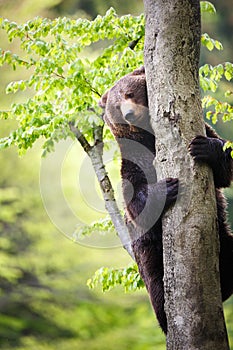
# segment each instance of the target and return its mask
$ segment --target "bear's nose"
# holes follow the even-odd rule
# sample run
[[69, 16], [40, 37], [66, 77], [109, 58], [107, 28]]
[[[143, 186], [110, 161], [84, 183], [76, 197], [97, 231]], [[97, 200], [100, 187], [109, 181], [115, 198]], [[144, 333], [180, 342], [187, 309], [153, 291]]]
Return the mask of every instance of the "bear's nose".
[[125, 121], [129, 123], [133, 122], [135, 119], [135, 108], [134, 104], [130, 101], [126, 101], [122, 103], [121, 102], [120, 108], [122, 115]]
[[131, 109], [129, 110], [125, 113], [124, 118], [126, 121], [130, 123], [134, 121], [135, 117], [134, 119], [134, 111]]

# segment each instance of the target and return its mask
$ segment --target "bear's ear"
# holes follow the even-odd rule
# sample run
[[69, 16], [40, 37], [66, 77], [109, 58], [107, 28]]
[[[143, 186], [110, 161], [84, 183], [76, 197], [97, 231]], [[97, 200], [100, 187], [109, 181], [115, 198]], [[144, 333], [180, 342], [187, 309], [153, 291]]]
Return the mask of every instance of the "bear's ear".
[[138, 68], [132, 72], [132, 75], [141, 75], [145, 74], [145, 68], [146, 67], [142, 66]]
[[100, 107], [104, 109], [106, 106], [107, 101], [108, 97], [108, 95], [109, 91], [108, 91], [103, 95], [102, 95], [101, 99], [100, 99], [98, 104], [99, 104]]

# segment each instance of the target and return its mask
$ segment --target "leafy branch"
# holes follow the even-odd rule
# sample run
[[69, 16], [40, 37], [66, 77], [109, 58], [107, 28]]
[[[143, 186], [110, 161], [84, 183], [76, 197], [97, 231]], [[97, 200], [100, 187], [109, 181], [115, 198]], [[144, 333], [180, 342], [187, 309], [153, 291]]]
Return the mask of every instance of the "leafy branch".
[[94, 288], [98, 285], [101, 285], [103, 292], [108, 291], [115, 287], [115, 286], [120, 285], [124, 287], [125, 292], [131, 291], [135, 291], [144, 287], [144, 284], [139, 274], [137, 265], [133, 264], [125, 268], [116, 269], [112, 268], [103, 267], [96, 271], [93, 277], [88, 280], [87, 284], [90, 288]]
[[233, 120], [233, 106], [226, 102], [222, 102], [211, 96], [207, 95], [202, 100], [202, 104], [203, 108], [208, 108], [212, 107], [213, 110], [211, 110], [207, 111], [206, 116], [207, 119], [211, 120], [214, 125], [218, 120], [218, 116], [222, 116], [222, 120], [225, 122], [228, 121]]
[[103, 160], [103, 126], [99, 126], [95, 129], [94, 138], [94, 144], [90, 145], [86, 138], [74, 124], [70, 123], [70, 128], [73, 133], [89, 157], [91, 161], [99, 183], [104, 200], [106, 209], [109, 214], [118, 235], [121, 241], [123, 246], [127, 251], [132, 258], [133, 255], [130, 238], [128, 231], [115, 199], [114, 192], [111, 182], [106, 170]]

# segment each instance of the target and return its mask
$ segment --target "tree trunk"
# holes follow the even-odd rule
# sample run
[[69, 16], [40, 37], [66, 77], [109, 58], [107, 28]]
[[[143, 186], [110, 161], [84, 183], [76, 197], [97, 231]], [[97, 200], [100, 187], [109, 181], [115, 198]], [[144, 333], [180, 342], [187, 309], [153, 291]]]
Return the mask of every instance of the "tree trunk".
[[200, 9], [198, 0], [144, 0], [146, 17], [145, 64], [151, 119], [156, 138], [156, 154], [155, 165], [159, 180], [168, 177], [178, 177], [182, 188], [179, 202], [164, 215], [163, 222], [164, 278], [165, 300], [165, 309], [168, 321], [167, 350], [178, 350], [183, 349], [222, 350], [229, 349], [222, 308], [218, 261], [219, 247], [217, 231], [215, 193], [211, 171], [206, 165], [201, 166], [194, 163], [189, 154], [188, 147], [192, 138], [198, 134], [204, 134], [205, 130], [200, 99], [198, 72], [200, 41]]

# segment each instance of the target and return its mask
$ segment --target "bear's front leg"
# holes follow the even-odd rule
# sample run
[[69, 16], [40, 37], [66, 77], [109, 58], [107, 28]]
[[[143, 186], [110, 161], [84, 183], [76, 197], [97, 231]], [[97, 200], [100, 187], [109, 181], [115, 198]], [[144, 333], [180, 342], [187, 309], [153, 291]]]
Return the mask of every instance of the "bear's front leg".
[[233, 161], [231, 155], [231, 150], [229, 149], [223, 152], [223, 147], [226, 141], [219, 138], [203, 137], [205, 136], [197, 135], [191, 142], [189, 148], [190, 152], [196, 162], [203, 162], [207, 164], [212, 168], [214, 177], [214, 183], [217, 188], [225, 187], [229, 187], [232, 179], [233, 171]]
[[151, 183], [147, 184], [142, 182], [139, 186], [138, 182], [133, 189], [129, 182], [123, 182], [123, 192], [126, 208], [127, 216], [132, 222], [135, 227], [140, 227], [143, 233], [145, 233], [154, 226], [164, 212], [170, 205], [176, 201], [178, 194], [179, 187], [179, 183], [178, 179], [174, 178], [168, 178], [155, 183]]

